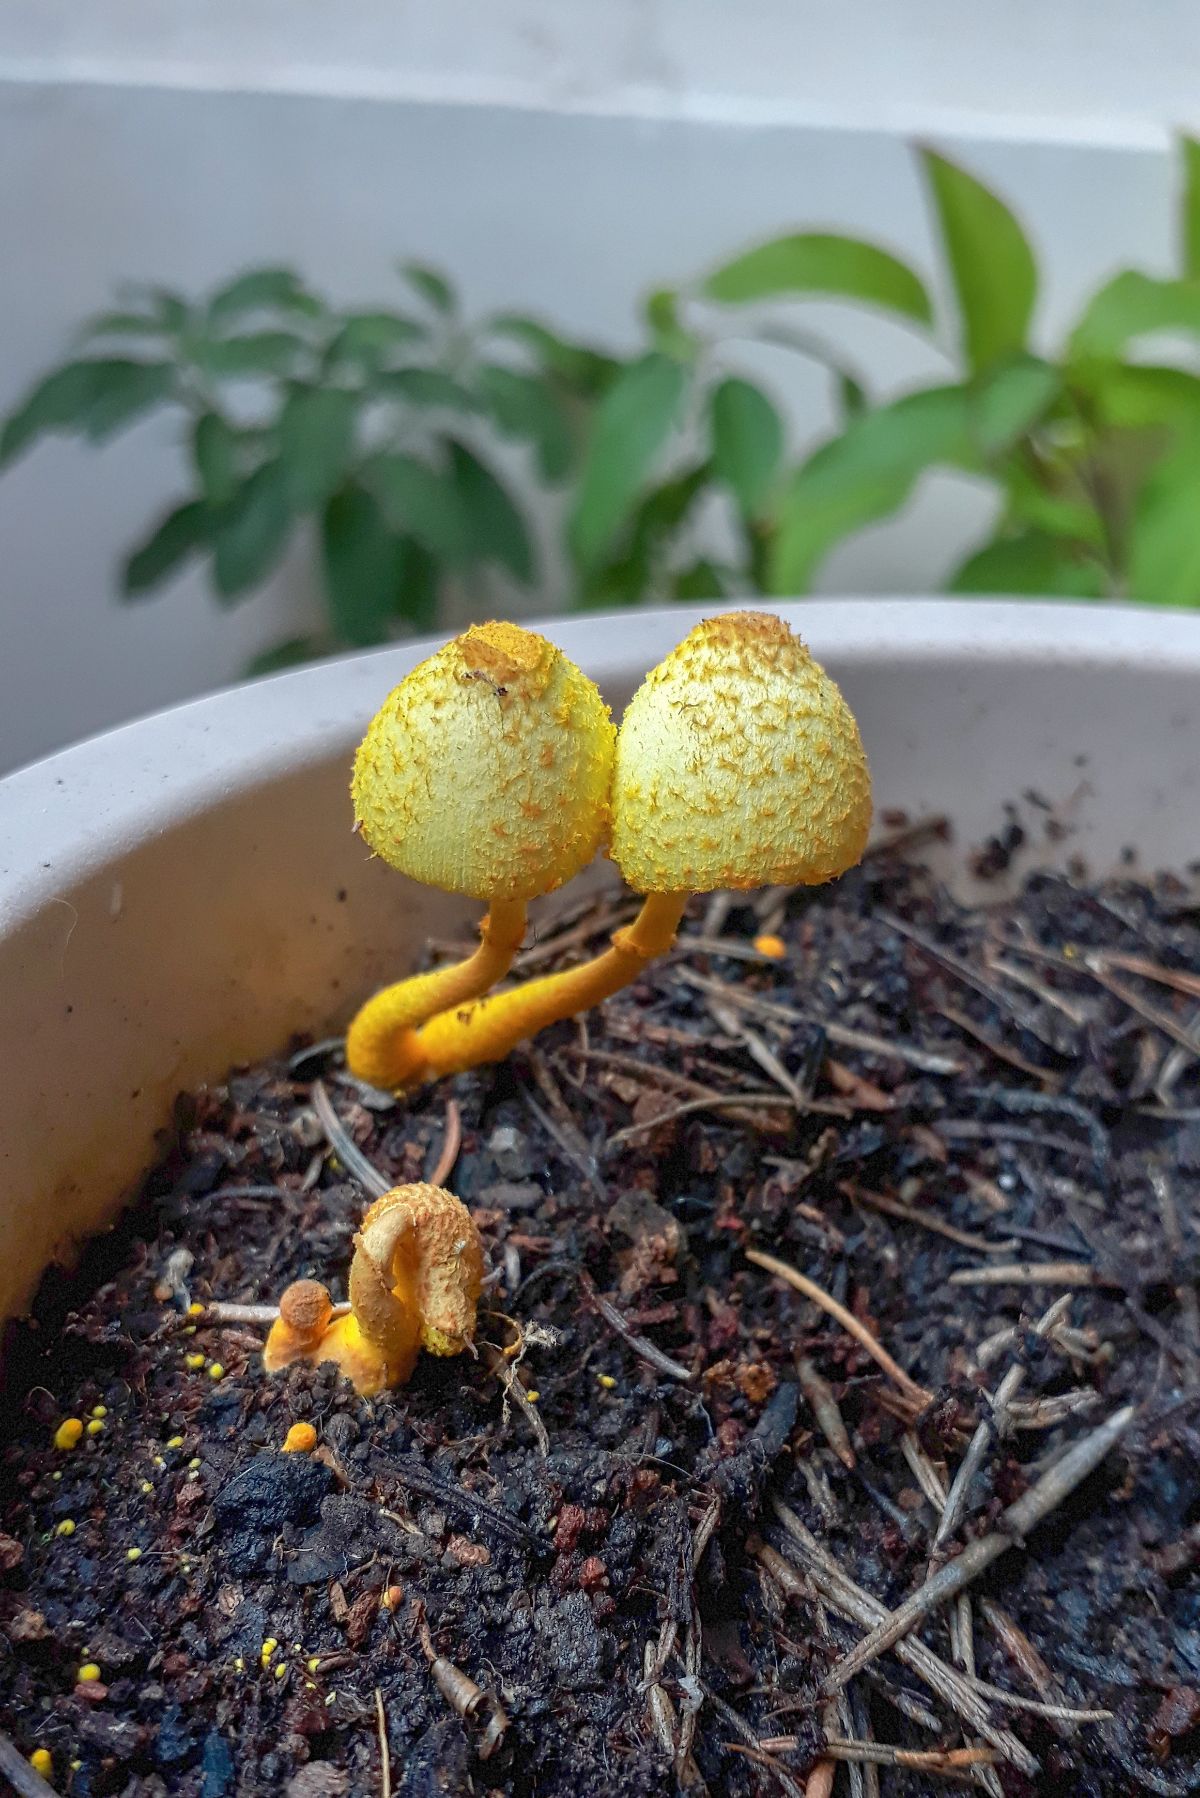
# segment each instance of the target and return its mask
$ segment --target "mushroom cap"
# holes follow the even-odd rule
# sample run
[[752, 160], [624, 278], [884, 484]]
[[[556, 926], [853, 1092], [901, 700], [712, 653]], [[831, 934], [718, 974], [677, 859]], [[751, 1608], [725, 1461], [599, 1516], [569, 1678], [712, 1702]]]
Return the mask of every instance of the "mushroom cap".
[[607, 838], [615, 732], [608, 709], [594, 684], [547, 639], [509, 623], [491, 622], [470, 628], [412, 671], [389, 696], [372, 722], [358, 751], [351, 790], [356, 816], [370, 849], [401, 871], [429, 885], [483, 900], [526, 900], [556, 889], [587, 865]]
[[698, 625], [646, 679], [629, 704], [618, 736], [613, 792], [612, 854], [627, 882], [638, 892], [700, 892], [774, 884], [817, 884], [836, 876], [861, 859], [872, 815], [870, 773], [855, 720], [839, 690], [784, 622], [773, 614], [725, 613]]

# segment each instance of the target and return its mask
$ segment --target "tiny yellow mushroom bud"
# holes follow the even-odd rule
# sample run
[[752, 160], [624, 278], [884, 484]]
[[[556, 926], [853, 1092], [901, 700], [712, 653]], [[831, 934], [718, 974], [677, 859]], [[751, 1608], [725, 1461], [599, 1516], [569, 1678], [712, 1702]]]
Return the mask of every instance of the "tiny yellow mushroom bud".
[[191, 1458], [187, 1464], [189, 1470], [193, 1471], [197, 1470], [203, 1465], [200, 1457], [196, 1456]]
[[143, 1494], [151, 1494], [154, 1490], [153, 1483], [148, 1480], [143, 1480], [140, 1484], [140, 1488]]
[[245, 1668], [245, 1662], [243, 1656], [237, 1656], [233, 1663], [234, 1669], [238, 1672], [244, 1672]]
[[282, 1444], [282, 1453], [308, 1453], [315, 1447], [318, 1439], [316, 1430], [312, 1424], [302, 1420], [291, 1425]]
[[195, 1371], [203, 1368], [205, 1361], [205, 1357], [202, 1353], [197, 1352], [189, 1353], [185, 1358], [185, 1364], [189, 1370]]
[[77, 1673], [77, 1683], [94, 1683], [100, 1681], [102, 1676], [100, 1666], [94, 1662], [87, 1662], [80, 1666]]
[[265, 1668], [278, 1648], [278, 1640], [273, 1637], [268, 1637], [263, 1642], [260, 1649], [260, 1661]]
[[525, 1396], [529, 1403], [536, 1404], [540, 1398], [540, 1391], [536, 1389], [527, 1389]]
[[325, 1286], [313, 1280], [299, 1280], [287, 1287], [279, 1300], [279, 1319], [271, 1326], [264, 1352], [264, 1366], [268, 1372], [275, 1372], [298, 1360], [312, 1359], [332, 1319], [333, 1308], [329, 1293]]
[[152, 1457], [152, 1464], [159, 1468], [165, 1468], [166, 1464], [164, 1457], [160, 1455], [156, 1455]]
[[226, 1371], [222, 1363], [215, 1361], [209, 1364], [207, 1371], [210, 1378], [215, 1381], [221, 1380], [224, 1376]]
[[475, 1222], [462, 1202], [441, 1188], [419, 1183], [393, 1189], [371, 1205], [356, 1236], [349, 1280], [350, 1313], [329, 1321], [315, 1341], [294, 1326], [293, 1286], [282, 1295], [279, 1320], [273, 1325], [264, 1350], [264, 1367], [272, 1373], [298, 1360], [335, 1362], [365, 1397], [408, 1380], [421, 1347], [438, 1356], [456, 1355], [472, 1344], [483, 1274], [483, 1247]]
[[775, 934], [768, 933], [755, 936], [753, 940], [753, 947], [761, 955], [773, 960], [783, 960], [787, 955], [786, 945], [782, 938]]
[[108, 1416], [107, 1407], [102, 1404], [98, 1404], [92, 1408], [91, 1415], [92, 1419], [103, 1419]]
[[140, 1559], [143, 1552], [140, 1547], [132, 1546], [126, 1550], [126, 1560], [132, 1563]]
[[316, 1673], [320, 1665], [320, 1661], [319, 1657], [313, 1656], [308, 1659], [306, 1663], [307, 1669], [310, 1673]]
[[171, 1449], [177, 1449], [183, 1446], [184, 1436], [177, 1434], [167, 1440], [166, 1446]]
[[105, 1426], [102, 1420], [93, 1418], [88, 1423], [86, 1427], [88, 1435], [94, 1437], [103, 1432]]
[[73, 1519], [65, 1518], [57, 1524], [55, 1533], [60, 1537], [70, 1537], [76, 1532], [76, 1525]]
[[192, 1301], [187, 1308], [187, 1314], [189, 1317], [196, 1318], [203, 1316], [205, 1311], [205, 1306], [197, 1301]]
[[587, 865], [607, 838], [615, 731], [596, 686], [547, 639], [505, 622], [475, 625], [413, 670], [390, 695], [371, 724], [356, 757], [352, 791], [356, 819], [371, 850], [412, 879], [489, 903], [480, 950], [466, 961], [399, 983], [374, 996], [354, 1019], [346, 1038], [350, 1071], [377, 1086], [399, 1087], [424, 1077], [414, 1031], [430, 1016], [483, 994], [507, 973], [524, 933], [526, 901], [556, 889]]
[[611, 997], [672, 945], [690, 893], [773, 884], [819, 884], [852, 867], [865, 847], [871, 812], [870, 775], [856, 724], [838, 689], [782, 620], [770, 614], [728, 613], [702, 623], [649, 675], [629, 704], [618, 734], [612, 792], [612, 856], [630, 887], [646, 896], [634, 924], [615, 932], [610, 950], [590, 962], [433, 1017], [416, 1034], [427, 1078], [498, 1060], [536, 1032]]
[[56, 1470], [51, 1473], [51, 1480], [55, 1482], [61, 1482], [63, 1476], [61, 1471]]
[[274, 1678], [281, 1679], [285, 1677], [288, 1670], [286, 1664], [281, 1662], [274, 1669]]
[[53, 1757], [49, 1750], [43, 1747], [38, 1747], [32, 1751], [29, 1757], [29, 1763], [36, 1773], [45, 1779], [49, 1778], [53, 1770]]
[[613, 1390], [617, 1383], [616, 1378], [608, 1374], [602, 1373], [598, 1375], [598, 1382], [601, 1387], [607, 1391]]
[[384, 1591], [381, 1598], [381, 1606], [389, 1612], [394, 1612], [402, 1605], [404, 1598], [404, 1588], [397, 1584], [392, 1584]]
[[54, 1445], [61, 1450], [71, 1450], [77, 1446], [84, 1433], [84, 1425], [81, 1419], [74, 1417], [68, 1417], [59, 1424], [54, 1436]]

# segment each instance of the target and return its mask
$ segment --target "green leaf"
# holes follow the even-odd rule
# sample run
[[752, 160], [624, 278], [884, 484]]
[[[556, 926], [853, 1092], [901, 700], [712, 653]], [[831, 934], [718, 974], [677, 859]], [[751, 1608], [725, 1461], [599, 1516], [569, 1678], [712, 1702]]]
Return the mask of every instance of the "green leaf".
[[1006, 511], [1008, 523], [1032, 529], [1038, 535], [1055, 538], [1102, 553], [1105, 545], [1104, 523], [1092, 500], [1086, 496], [1077, 475], [1065, 472], [1057, 476], [1049, 470], [1038, 473], [1022, 459], [1013, 459], [1004, 471], [1007, 506]]
[[168, 365], [113, 358], [75, 361], [58, 368], [38, 383], [6, 421], [0, 435], [0, 467], [8, 462], [42, 435], [56, 431], [77, 430], [98, 442], [140, 413], [168, 396], [173, 382], [173, 372]]
[[147, 540], [131, 553], [125, 563], [122, 575], [122, 596], [131, 599], [141, 597], [159, 585], [172, 574], [195, 552], [210, 543], [212, 528], [212, 516], [204, 502], [196, 500], [179, 505], [161, 519]]
[[399, 273], [418, 294], [435, 310], [444, 315], [450, 315], [456, 308], [456, 298], [454, 290], [447, 278], [429, 266], [409, 261], [399, 265]]
[[706, 298], [729, 304], [753, 302], [783, 295], [828, 295], [884, 308], [925, 324], [932, 323], [932, 305], [922, 281], [905, 263], [871, 243], [835, 234], [805, 233], [787, 235], [761, 244], [719, 268], [707, 278], [701, 290]]
[[221, 507], [232, 498], [238, 480], [238, 441], [236, 433], [221, 415], [210, 411], [197, 418], [192, 437], [193, 459], [207, 500], [212, 506]]
[[655, 348], [684, 362], [695, 361], [700, 341], [684, 325], [679, 315], [680, 295], [674, 289], [662, 288], [649, 293], [644, 303], [644, 315]]
[[1144, 364], [1102, 363], [1072, 372], [1074, 381], [1085, 389], [1100, 425], [1125, 430], [1200, 424], [1200, 378], [1179, 368]]
[[679, 415], [688, 375], [679, 362], [653, 351], [624, 369], [597, 408], [574, 509], [569, 524], [569, 540], [575, 558], [585, 570], [597, 563], [628, 516]]
[[413, 538], [405, 537], [400, 540], [401, 561], [399, 586], [395, 611], [417, 630], [427, 631], [436, 623], [439, 597], [439, 573], [437, 563], [429, 551]]
[[285, 268], [252, 270], [236, 278], [213, 295], [206, 310], [209, 326], [218, 327], [249, 312], [281, 309], [313, 316], [324, 310], [319, 302], [304, 289], [296, 272]]
[[463, 444], [452, 440], [450, 448], [453, 477], [472, 532], [474, 558], [497, 562], [522, 584], [530, 584], [534, 573], [533, 552], [524, 520], [508, 493], [487, 467]]
[[806, 592], [819, 562], [841, 537], [898, 509], [921, 472], [934, 465], [974, 467], [977, 459], [969, 435], [970, 400], [967, 388], [948, 386], [915, 393], [852, 421], [841, 435], [817, 450], [791, 479], [778, 505], [778, 528], [771, 549], [767, 577], [770, 592], [781, 595]]
[[1022, 355], [987, 371], [976, 379], [969, 390], [968, 407], [969, 430], [974, 443], [984, 460], [1004, 454], [1038, 424], [1061, 396], [1062, 377], [1056, 368], [1032, 356]]
[[1035, 529], [999, 536], [968, 557], [948, 580], [946, 591], [959, 594], [1045, 596], [1089, 598], [1101, 597], [1104, 591], [1103, 575], [1098, 565], [1061, 540]]
[[138, 313], [126, 311], [113, 311], [96, 315], [85, 323], [80, 336], [85, 339], [113, 336], [159, 337], [163, 335], [163, 325], [160, 317], [154, 314]]
[[1200, 506], [1200, 435], [1193, 435], [1159, 463], [1138, 496], [1131, 527], [1129, 550], [1129, 582], [1132, 596], [1146, 603], [1178, 608], [1200, 606]]
[[479, 367], [476, 378], [479, 391], [498, 429], [505, 435], [527, 440], [534, 446], [539, 471], [546, 482], [557, 483], [569, 473], [575, 459], [575, 444], [569, 421], [562, 404], [552, 387], [540, 376], [490, 364]]
[[415, 405], [467, 412], [477, 410], [477, 402], [462, 384], [444, 371], [435, 368], [413, 367], [386, 372], [378, 378], [377, 388], [379, 392], [402, 398]]
[[520, 343], [534, 354], [543, 367], [557, 376], [580, 397], [591, 400], [600, 398], [613, 383], [623, 366], [619, 360], [586, 347], [569, 343], [538, 320], [520, 315], [505, 314], [494, 317], [487, 324], [491, 333]]
[[679, 572], [672, 579], [672, 596], [680, 602], [700, 602], [724, 596], [725, 588], [721, 570], [715, 563], [705, 558], [701, 558]]
[[1037, 273], [1032, 250], [1017, 219], [997, 196], [963, 169], [927, 148], [922, 157], [958, 302], [964, 353], [971, 369], [979, 370], [996, 360], [1024, 349], [1036, 295]]
[[1068, 355], [1076, 362], [1120, 356], [1132, 339], [1154, 333], [1178, 331], [1200, 335], [1200, 280], [1161, 279], [1133, 269], [1120, 273], [1098, 290], [1089, 302], [1068, 341]]
[[451, 567], [461, 566], [472, 559], [475, 544], [472, 523], [465, 510], [456, 485], [447, 475], [408, 455], [388, 452], [371, 458], [362, 471], [363, 481], [378, 500], [392, 528], [407, 533], [439, 561]]
[[757, 517], [771, 486], [782, 454], [784, 435], [782, 422], [772, 403], [756, 386], [733, 376], [720, 384], [711, 395], [711, 420], [714, 464], [718, 477], [730, 487], [744, 516]]
[[685, 523], [698, 497], [709, 488], [713, 474], [712, 463], [705, 461], [692, 466], [650, 491], [636, 508], [615, 553], [586, 573], [576, 603], [586, 610], [640, 604], [651, 592], [657, 568]]
[[293, 389], [289, 394], [280, 417], [278, 431], [279, 457], [291, 509], [298, 514], [322, 505], [341, 480], [353, 451], [358, 400], [355, 394], [334, 387]]
[[325, 586], [334, 633], [339, 641], [359, 648], [387, 640], [401, 585], [403, 556], [401, 541], [388, 524], [376, 499], [363, 488], [350, 483], [331, 496], [325, 508], [320, 529]]
[[330, 368], [348, 364], [363, 372], [373, 372], [384, 363], [394, 350], [429, 339], [426, 326], [402, 315], [384, 311], [352, 313], [346, 317], [325, 352], [326, 365]]
[[217, 517], [214, 538], [214, 571], [217, 594], [223, 599], [232, 599], [262, 582], [278, 563], [286, 546], [292, 524], [284, 472], [278, 463], [269, 463], [255, 472]]
[[290, 333], [279, 331], [262, 331], [203, 343], [197, 347], [197, 359], [203, 369], [212, 376], [231, 378], [295, 374], [302, 360], [311, 352], [304, 340]]
[[1180, 225], [1180, 258], [1182, 271], [1185, 276], [1195, 278], [1200, 277], [1200, 142], [1186, 134], [1179, 138], [1183, 168], [1183, 186]]
[[253, 656], [245, 665], [243, 677], [251, 679], [283, 671], [330, 655], [331, 647], [328, 643], [312, 636], [299, 636], [289, 638]]

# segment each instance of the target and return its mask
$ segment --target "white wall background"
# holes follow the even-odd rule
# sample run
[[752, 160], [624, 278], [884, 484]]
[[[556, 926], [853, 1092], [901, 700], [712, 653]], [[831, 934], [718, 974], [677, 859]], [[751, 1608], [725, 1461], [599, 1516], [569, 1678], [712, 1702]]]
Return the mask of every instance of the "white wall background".
[[[616, 344], [631, 338], [635, 298], [651, 284], [685, 277], [761, 236], [803, 224], [871, 234], [929, 268], [929, 230], [907, 139], [934, 138], [1002, 188], [1033, 230], [1045, 276], [1039, 329], [1049, 342], [1088, 286], [1125, 261], [1166, 268], [1172, 251], [1170, 128], [1200, 124], [1200, 13], [1191, 0], [1004, 0], [435, 0], [356, 0], [6, 0], [0, 11], [0, 411], [66, 346], [74, 326], [129, 278], [203, 289], [250, 263], [288, 262], [347, 302], [388, 298], [394, 257], [412, 254], [448, 268], [475, 309], [519, 305]], [[153, 422], [98, 453], [50, 442], [0, 478], [0, 771], [77, 736], [231, 679], [250, 652], [311, 623], [318, 605], [302, 552], [251, 605], [221, 614], [196, 573], [135, 610], [116, 607], [114, 574], [121, 553], [177, 493], [183, 470], [168, 427]], [[904, 516], [837, 552], [823, 573], [823, 591], [915, 591], [938, 579], [987, 518], [981, 496], [951, 481], [932, 480]], [[884, 321], [858, 318], [837, 327], [887, 392], [935, 368], [929, 350]], [[795, 388], [798, 440], [823, 428], [823, 393], [815, 382]]]

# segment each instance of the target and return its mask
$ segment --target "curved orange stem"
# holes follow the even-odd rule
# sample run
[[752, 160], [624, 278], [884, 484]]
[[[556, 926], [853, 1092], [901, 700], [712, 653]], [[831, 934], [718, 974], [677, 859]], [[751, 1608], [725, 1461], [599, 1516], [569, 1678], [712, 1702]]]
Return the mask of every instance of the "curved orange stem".
[[482, 925], [480, 949], [464, 961], [392, 984], [374, 995], [356, 1014], [346, 1035], [346, 1061], [353, 1075], [381, 1089], [395, 1089], [411, 1082], [422, 1061], [416, 1049], [417, 1027], [440, 1012], [481, 996], [506, 975], [525, 934], [526, 908], [525, 901], [494, 901]]
[[431, 1018], [414, 1036], [413, 1053], [419, 1059], [409, 1079], [425, 1081], [503, 1059], [515, 1046], [550, 1025], [592, 1007], [631, 983], [648, 962], [665, 953], [672, 945], [688, 894], [649, 894], [634, 924], [613, 934], [611, 949], [588, 962], [456, 1009], [447, 1008]]

